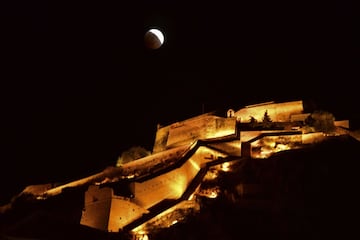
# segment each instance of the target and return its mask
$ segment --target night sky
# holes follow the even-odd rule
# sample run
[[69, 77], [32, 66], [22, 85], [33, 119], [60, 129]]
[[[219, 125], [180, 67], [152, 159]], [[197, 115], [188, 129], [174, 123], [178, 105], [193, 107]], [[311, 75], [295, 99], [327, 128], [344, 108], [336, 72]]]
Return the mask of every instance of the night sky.
[[[158, 122], [164, 125], [210, 111], [226, 112], [228, 108], [238, 109], [246, 105], [267, 101], [302, 100], [310, 101], [311, 105], [334, 113], [337, 118], [359, 117], [357, 81], [359, 77], [359, 16], [349, 1], [334, 1], [324, 4], [318, 4], [313, 1], [267, 1], [263, 3], [257, 1], [202, 3], [191, 1], [114, 1], [75, 3], [61, 0], [58, 4], [38, 0], [34, 1], [8, 1], [0, 4], [1, 50], [0, 136], [1, 146], [1, 187], [4, 191], [1, 201], [22, 190], [26, 185], [75, 179], [100, 171], [109, 165], [114, 165], [120, 153], [133, 146], [142, 146], [151, 150]], [[165, 33], [165, 44], [158, 50], [147, 50], [144, 45], [144, 34], [150, 27], [157, 27]]]

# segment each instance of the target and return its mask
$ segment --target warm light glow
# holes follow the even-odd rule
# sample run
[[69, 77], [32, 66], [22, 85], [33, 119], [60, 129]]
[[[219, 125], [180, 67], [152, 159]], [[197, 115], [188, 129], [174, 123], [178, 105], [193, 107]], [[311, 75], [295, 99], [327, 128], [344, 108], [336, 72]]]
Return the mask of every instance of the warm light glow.
[[131, 174], [125, 177], [128, 179], [131, 179], [135, 177], [135, 174]]
[[188, 200], [191, 201], [195, 200], [196, 194], [198, 191], [199, 193], [200, 185], [198, 185], [193, 193], [189, 196]]
[[[124, 227], [136, 224], [132, 232], [137, 240], [150, 240], [152, 229], [168, 227], [184, 221], [186, 215], [200, 210], [200, 202], [205, 198], [230, 197], [235, 201], [234, 195], [220, 188], [218, 183], [223, 179], [224, 172], [234, 171], [239, 167], [234, 161], [242, 161], [247, 158], [265, 159], [278, 152], [293, 149], [302, 148], [322, 141], [328, 136], [335, 136], [348, 133], [345, 129], [329, 133], [315, 132], [315, 128], [308, 126], [301, 128], [295, 125], [299, 119], [304, 119], [301, 101], [276, 104], [272, 102], [249, 106], [236, 112], [231, 111], [231, 117], [223, 118], [206, 114], [173, 124], [163, 128], [158, 127], [155, 141], [153, 154], [148, 155], [119, 165], [108, 167], [103, 171], [81, 179], [58, 186], [48, 185], [34, 185], [28, 187], [22, 192], [32, 194], [39, 200], [45, 200], [50, 197], [61, 194], [68, 188], [78, 188], [87, 185], [80, 224], [84, 226], [112, 232], [123, 231]], [[280, 129], [255, 128], [250, 124], [239, 124], [248, 122], [250, 117], [256, 117], [260, 122], [266, 110], [274, 124], [284, 122]], [[159, 45], [164, 43], [164, 36], [159, 29], [150, 29], [146, 37], [150, 44]], [[260, 192], [256, 186], [241, 183], [235, 186], [236, 192], [241, 197]], [[118, 184], [125, 191], [115, 191], [110, 183]], [[348, 127], [349, 122], [338, 122], [339, 126]], [[242, 121], [237, 124], [235, 117]], [[204, 177], [202, 170], [207, 171]], [[174, 205], [169, 207], [168, 203]]]
[[218, 176], [218, 172], [214, 170], [211, 170], [207, 172], [204, 178], [204, 180], [213, 180], [217, 178]]
[[189, 196], [188, 200], [191, 200], [189, 201], [194, 200], [195, 194], [193, 193]]
[[264, 141], [265, 139], [264, 144], [264, 145], [269, 147], [274, 148], [276, 147], [276, 142], [269, 139], [268, 141], [265, 137]]
[[289, 121], [292, 115], [297, 114], [301, 114], [303, 111], [303, 105], [302, 101], [291, 101], [289, 102], [278, 103], [270, 102], [264, 103], [247, 106], [241, 109], [234, 113], [235, 117], [243, 122], [250, 122], [250, 117], [252, 116], [257, 120], [261, 122], [266, 110], [272, 121], [278, 122]]
[[199, 172], [200, 168], [196, 162], [193, 161], [195, 160], [189, 159], [190, 164], [197, 170], [198, 170]]
[[162, 45], [164, 41], [164, 36], [162, 32], [160, 30], [156, 29], [150, 29], [149, 32], [153, 33], [159, 40]]
[[274, 153], [291, 149], [297, 148], [301, 147], [299, 146], [304, 143], [304, 138], [301, 138], [305, 135], [293, 134], [295, 135], [281, 136], [267, 136], [251, 143], [252, 147], [252, 156], [256, 158], [267, 158]]
[[136, 238], [136, 240], [149, 240], [149, 238], [147, 234], [140, 234], [142, 235], [137, 235]]
[[140, 225], [131, 230], [132, 234], [135, 236], [141, 236], [149, 233], [155, 228], [167, 228], [173, 225], [183, 221], [187, 217], [185, 216], [194, 210], [199, 211], [201, 206], [195, 201], [182, 201], [176, 205], [162, 212], [151, 219]]
[[235, 134], [235, 126], [231, 126], [227, 129], [220, 130], [216, 129], [212, 129], [211, 131], [209, 131], [206, 137], [207, 138], [214, 138], [227, 136]]
[[263, 158], [267, 158], [273, 153], [275, 152], [271, 149], [267, 148], [264, 149], [263, 147], [261, 150], [260, 157]]
[[173, 192], [176, 197], [176, 198], [181, 197], [181, 196], [185, 191], [187, 187], [188, 183], [188, 178], [187, 180], [186, 176], [178, 175], [178, 176], [175, 182], [169, 182], [169, 186], [170, 185]]
[[303, 134], [302, 137], [302, 143], [305, 144], [309, 144], [319, 142], [323, 140], [324, 138], [324, 134], [321, 132], [314, 132], [316, 133], [311, 133]]
[[272, 148], [267, 146], [263, 147], [261, 147], [260, 152], [261, 153], [254, 154], [253, 158], [254, 157], [259, 158], [267, 158], [272, 154], [278, 152], [288, 150], [293, 148], [289, 145], [285, 144], [277, 144], [276, 147]]
[[213, 191], [212, 191], [209, 196], [209, 198], [216, 198], [218, 196], [217, 192]]
[[276, 152], [281, 151], [287, 150], [291, 148], [290, 147], [289, 145], [281, 144], [277, 144], [276, 148]]
[[219, 189], [217, 188], [210, 188], [208, 189], [203, 189], [200, 191], [199, 191], [198, 195], [209, 198], [215, 198], [217, 197], [219, 193]]
[[201, 146], [197, 151], [197, 156], [202, 159], [201, 161], [207, 162], [216, 160], [217, 159], [220, 157], [226, 157], [227, 155], [223, 153], [215, 151], [212, 149], [205, 147]]
[[139, 229], [137, 230], [133, 230], [133, 233], [134, 239], [139, 240], [149, 240], [149, 238], [146, 231], [143, 229]]
[[230, 171], [230, 163], [228, 162], [224, 162], [221, 166], [221, 170], [226, 172]]

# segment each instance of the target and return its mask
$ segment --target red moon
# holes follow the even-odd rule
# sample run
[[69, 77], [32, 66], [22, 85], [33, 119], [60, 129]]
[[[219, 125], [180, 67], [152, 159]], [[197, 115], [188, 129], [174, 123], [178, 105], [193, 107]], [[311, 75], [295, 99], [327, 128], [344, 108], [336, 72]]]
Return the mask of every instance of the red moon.
[[156, 49], [160, 48], [163, 44], [164, 40], [164, 36], [163, 36], [162, 32], [156, 29], [150, 29], [145, 33], [144, 40], [145, 46], [150, 49]]

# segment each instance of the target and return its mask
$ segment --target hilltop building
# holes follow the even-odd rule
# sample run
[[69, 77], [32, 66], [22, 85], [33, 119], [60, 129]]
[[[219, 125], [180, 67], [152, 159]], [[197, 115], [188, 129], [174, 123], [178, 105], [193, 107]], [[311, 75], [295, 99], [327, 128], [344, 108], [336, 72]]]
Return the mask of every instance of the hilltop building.
[[[107, 232], [117, 232], [128, 231], [140, 236], [146, 234], [150, 226], [170, 225], [178, 220], [178, 210], [196, 209], [197, 205], [193, 200], [196, 194], [213, 198], [217, 196], [216, 190], [200, 191], [203, 179], [211, 177], [208, 170], [211, 168], [217, 171], [229, 171], [232, 162], [246, 159], [267, 158], [276, 152], [305, 147], [323, 140], [330, 135], [317, 130], [306, 125], [306, 120], [312, 114], [304, 112], [302, 100], [280, 103], [270, 102], [247, 106], [236, 111], [229, 109], [226, 116], [218, 116], [211, 113], [207, 113], [164, 126], [158, 126], [151, 155], [124, 164], [118, 167], [110, 167], [101, 172], [85, 178], [62, 185], [44, 190], [44, 185], [27, 187], [25, 193], [34, 195], [36, 201], [46, 201], [64, 193], [71, 189], [85, 189], [83, 205], [78, 223], [84, 226]], [[347, 127], [347, 121], [334, 121], [334, 135], [347, 133], [335, 130]]]

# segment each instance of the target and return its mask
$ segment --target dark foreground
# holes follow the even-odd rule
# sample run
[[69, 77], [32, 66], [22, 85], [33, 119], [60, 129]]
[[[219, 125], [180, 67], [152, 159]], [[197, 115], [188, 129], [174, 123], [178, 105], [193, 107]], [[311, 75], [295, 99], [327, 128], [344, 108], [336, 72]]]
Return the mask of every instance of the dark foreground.
[[[233, 171], [220, 175], [216, 181], [216, 185], [221, 189], [218, 197], [214, 199], [198, 199], [201, 206], [200, 211], [188, 216], [184, 222], [179, 222], [170, 228], [160, 229], [149, 234], [149, 240], [178, 239], [210, 239], [221, 239], [226, 240], [243, 238], [250, 239], [323, 239], [329, 237], [336, 237], [343, 238], [352, 235], [356, 229], [355, 223], [352, 219], [356, 219], [355, 210], [356, 180], [359, 142], [347, 136], [333, 138], [314, 146], [304, 149], [300, 149], [282, 152], [267, 159], [252, 159], [233, 166]], [[93, 230], [74, 224], [81, 211], [81, 191], [69, 194], [44, 207], [20, 202], [5, 214], [0, 215], [2, 239], [81, 239], [130, 239], [128, 234], [107, 234]], [[61, 216], [66, 211], [66, 217]]]
[[[329, 237], [336, 237], [343, 238], [352, 235], [357, 229], [352, 219], [356, 218], [355, 210], [356, 180], [357, 173], [355, 165], [358, 160], [358, 150], [360, 142], [346, 137], [332, 139], [311, 148], [279, 153], [278, 155], [262, 160], [253, 160], [237, 171], [219, 179], [223, 195], [213, 201], [206, 201], [202, 208], [201, 213], [190, 218], [187, 222], [159, 232], [155, 234], [153, 239], [161, 240], [170, 239], [262, 239], [323, 239]], [[239, 195], [235, 188], [241, 183], [247, 183], [249, 194]]]

